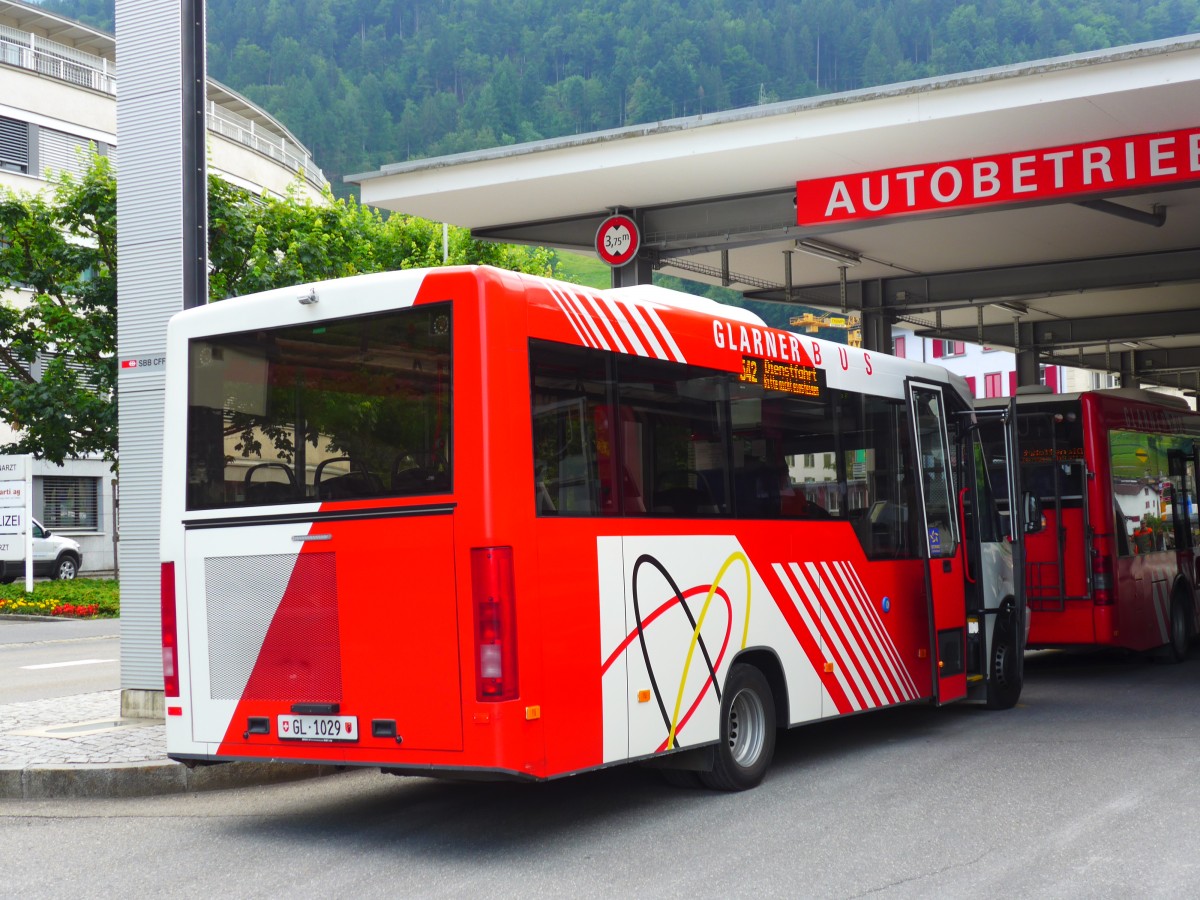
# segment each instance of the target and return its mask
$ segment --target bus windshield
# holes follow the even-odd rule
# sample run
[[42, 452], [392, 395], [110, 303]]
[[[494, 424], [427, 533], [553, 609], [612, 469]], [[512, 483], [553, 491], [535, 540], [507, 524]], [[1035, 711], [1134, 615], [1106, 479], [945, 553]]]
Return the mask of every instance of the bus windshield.
[[442, 493], [451, 490], [451, 305], [436, 304], [325, 323], [229, 334], [191, 341], [188, 356], [187, 508], [193, 510]]

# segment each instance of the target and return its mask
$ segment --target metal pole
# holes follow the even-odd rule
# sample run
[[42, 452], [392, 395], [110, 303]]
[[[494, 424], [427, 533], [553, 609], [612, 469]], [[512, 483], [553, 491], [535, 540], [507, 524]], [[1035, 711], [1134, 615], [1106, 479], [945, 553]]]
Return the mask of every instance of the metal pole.
[[182, 77], [184, 112], [182, 121], [184, 162], [182, 174], [183, 200], [183, 257], [184, 261], [183, 304], [184, 309], [206, 305], [208, 301], [206, 126], [207, 94], [205, 26], [205, 0], [182, 0]]

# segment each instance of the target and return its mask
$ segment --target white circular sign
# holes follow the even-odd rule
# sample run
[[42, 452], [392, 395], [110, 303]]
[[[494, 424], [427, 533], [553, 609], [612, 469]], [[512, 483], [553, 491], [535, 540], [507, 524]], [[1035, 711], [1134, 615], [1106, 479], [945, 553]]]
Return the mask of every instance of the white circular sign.
[[640, 248], [640, 237], [636, 224], [630, 217], [618, 214], [609, 217], [602, 222], [596, 233], [595, 248], [601, 260], [613, 267], [621, 267], [632, 261]]

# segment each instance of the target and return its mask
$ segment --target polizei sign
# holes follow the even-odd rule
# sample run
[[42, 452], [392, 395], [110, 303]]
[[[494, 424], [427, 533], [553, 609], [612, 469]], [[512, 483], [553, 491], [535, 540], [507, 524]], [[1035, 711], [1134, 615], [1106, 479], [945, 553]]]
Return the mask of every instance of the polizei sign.
[[1178, 131], [1120, 137], [1072, 145], [911, 166], [797, 182], [797, 225], [812, 226], [903, 215], [952, 211], [980, 206], [1037, 202], [1200, 180], [1200, 127]]
[[0, 456], [0, 571], [6, 571], [5, 562], [23, 560], [26, 591], [31, 592], [33, 588], [32, 543], [32, 530], [29, 526], [32, 519], [32, 457], [28, 455], [14, 456]]

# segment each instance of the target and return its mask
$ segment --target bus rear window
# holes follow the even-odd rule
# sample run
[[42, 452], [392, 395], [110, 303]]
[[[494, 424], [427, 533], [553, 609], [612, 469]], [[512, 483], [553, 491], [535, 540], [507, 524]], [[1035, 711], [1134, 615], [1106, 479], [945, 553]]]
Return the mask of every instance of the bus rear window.
[[1023, 488], [1034, 492], [1045, 505], [1054, 505], [1056, 499], [1065, 505], [1082, 506], [1084, 487], [1084, 472], [1083, 429], [1079, 401], [1037, 405], [1028, 409], [1020, 409], [1018, 416], [1018, 441], [1021, 459]]
[[451, 305], [446, 303], [329, 322], [197, 339], [190, 342], [188, 363], [187, 508], [193, 510], [445, 493], [451, 491]]

